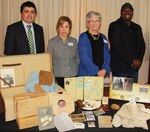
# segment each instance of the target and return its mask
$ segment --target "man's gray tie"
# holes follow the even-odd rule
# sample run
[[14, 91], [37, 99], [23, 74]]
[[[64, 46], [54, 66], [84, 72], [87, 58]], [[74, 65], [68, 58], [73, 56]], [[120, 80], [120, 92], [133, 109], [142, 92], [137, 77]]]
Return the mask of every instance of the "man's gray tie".
[[34, 43], [33, 34], [31, 29], [31, 25], [27, 25], [28, 31], [28, 35], [27, 33], [28, 40], [30, 51], [31, 54], [35, 54]]

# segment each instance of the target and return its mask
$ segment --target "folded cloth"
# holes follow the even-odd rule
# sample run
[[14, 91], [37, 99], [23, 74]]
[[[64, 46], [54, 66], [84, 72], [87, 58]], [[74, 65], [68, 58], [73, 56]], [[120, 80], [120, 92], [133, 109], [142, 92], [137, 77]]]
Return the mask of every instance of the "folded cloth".
[[38, 92], [45, 92], [41, 87], [39, 84], [36, 84], [34, 87], [35, 91]]
[[39, 77], [39, 84], [42, 85], [52, 85], [53, 81], [53, 74], [51, 72], [47, 71], [40, 70]]
[[124, 104], [120, 109], [114, 116], [112, 122], [113, 126], [118, 127], [122, 125], [124, 127], [129, 128], [140, 127], [144, 129], [148, 129], [147, 122], [148, 119], [150, 119], [150, 109], [146, 109], [144, 105], [139, 103], [134, 102], [136, 101], [131, 101], [131, 102]]
[[[36, 92], [35, 88], [34, 88], [36, 84], [39, 84], [39, 72], [32, 72], [27, 81], [26, 86], [27, 87], [25, 87], [27, 92]], [[55, 80], [53, 75], [53, 80], [51, 85], [40, 85], [41, 88], [46, 92], [53, 92], [57, 91], [55, 84]]]

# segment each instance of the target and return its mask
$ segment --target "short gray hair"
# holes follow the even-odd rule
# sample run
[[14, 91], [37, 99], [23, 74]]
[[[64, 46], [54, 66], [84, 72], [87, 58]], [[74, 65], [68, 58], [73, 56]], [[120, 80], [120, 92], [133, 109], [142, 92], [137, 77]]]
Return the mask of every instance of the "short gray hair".
[[93, 16], [98, 16], [101, 23], [102, 19], [101, 14], [99, 12], [93, 11], [89, 11], [86, 16], [86, 23], [89, 22], [90, 18]]

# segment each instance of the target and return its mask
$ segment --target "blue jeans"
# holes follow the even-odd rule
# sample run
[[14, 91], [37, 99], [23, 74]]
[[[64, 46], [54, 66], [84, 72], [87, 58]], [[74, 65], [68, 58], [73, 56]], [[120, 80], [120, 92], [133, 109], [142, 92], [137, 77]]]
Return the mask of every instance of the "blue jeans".
[[122, 77], [133, 78], [133, 82], [136, 83], [138, 83], [138, 70], [131, 67], [128, 72], [124, 73], [113, 73], [112, 71], [113, 76], [120, 77]]

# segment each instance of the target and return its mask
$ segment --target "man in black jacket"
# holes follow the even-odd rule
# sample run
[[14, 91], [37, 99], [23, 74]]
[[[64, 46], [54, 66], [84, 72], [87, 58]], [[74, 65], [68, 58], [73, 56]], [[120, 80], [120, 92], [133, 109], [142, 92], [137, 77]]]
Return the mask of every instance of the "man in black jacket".
[[126, 77], [133, 78], [134, 83], [135, 82], [138, 82], [138, 71], [141, 66], [143, 59], [143, 58], [145, 51], [145, 44], [143, 36], [141, 27], [137, 24], [131, 21], [131, 20], [133, 16], [133, 10], [134, 10], [131, 4], [129, 3], [125, 3], [121, 8], [121, 17], [109, 25], [108, 36], [110, 43], [111, 64], [112, 75], [114, 76], [121, 77]]
[[[21, 17], [21, 21], [14, 23], [8, 26], [7, 29], [5, 40], [4, 49], [4, 54], [7, 55], [12, 55], [29, 54], [34, 54], [41, 53], [45, 52], [45, 47], [44, 40], [43, 27], [35, 23], [34, 22], [37, 12], [36, 7], [33, 2], [27, 1], [22, 4], [20, 8]], [[32, 36], [32, 42], [30, 39], [30, 41], [32, 44], [32, 49], [33, 51], [31, 53], [31, 47], [29, 43], [29, 40], [28, 35], [29, 37], [28, 27], [30, 27]]]

